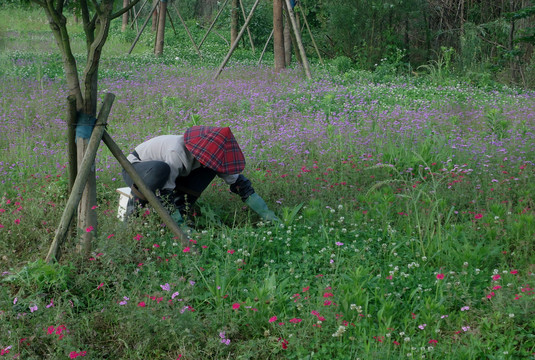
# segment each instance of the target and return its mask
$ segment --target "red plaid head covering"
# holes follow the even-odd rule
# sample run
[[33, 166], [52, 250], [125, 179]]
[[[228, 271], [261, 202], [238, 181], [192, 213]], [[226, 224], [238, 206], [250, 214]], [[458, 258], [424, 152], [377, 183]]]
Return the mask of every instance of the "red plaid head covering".
[[237, 174], [243, 171], [245, 164], [245, 158], [236, 140], [229, 127], [194, 126], [186, 130], [184, 136], [185, 146], [201, 164], [219, 173], [226, 174]]

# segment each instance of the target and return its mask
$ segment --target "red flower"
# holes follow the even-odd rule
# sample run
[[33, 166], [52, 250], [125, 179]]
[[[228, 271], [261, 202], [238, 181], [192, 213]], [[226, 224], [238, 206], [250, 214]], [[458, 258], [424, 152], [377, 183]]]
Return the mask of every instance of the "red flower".
[[440, 273], [436, 275], [436, 277], [439, 281], [440, 280], [444, 279], [444, 274], [442, 273]]
[[232, 306], [232, 307], [234, 310], [238, 310], [240, 307], [240, 303], [234, 303]]

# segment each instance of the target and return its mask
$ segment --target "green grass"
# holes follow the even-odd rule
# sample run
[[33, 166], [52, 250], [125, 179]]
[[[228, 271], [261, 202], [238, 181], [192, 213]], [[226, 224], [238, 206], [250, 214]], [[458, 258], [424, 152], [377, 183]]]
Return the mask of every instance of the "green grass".
[[[60, 264], [43, 263], [67, 199], [63, 72], [58, 52], [42, 53], [33, 44], [52, 40], [38, 11], [7, 8], [0, 10], [0, 34], [16, 33], [21, 42], [3, 39], [0, 60], [0, 127], [0, 174], [0, 358], [65, 359], [78, 355], [91, 359], [510, 359], [534, 359], [535, 347], [533, 239], [535, 235], [533, 164], [533, 94], [505, 88], [480, 89], [453, 78], [437, 86], [435, 77], [396, 77], [387, 82], [377, 81], [379, 74], [350, 71], [338, 75], [337, 64], [314, 68], [315, 80], [306, 81], [298, 67], [280, 75], [255, 66], [257, 59], [246, 49], [241, 49], [218, 83], [209, 80], [226, 50], [215, 37], [205, 45], [202, 63], [191, 47], [173, 47], [172, 35], [165, 56], [154, 58], [149, 32], [132, 57], [125, 54], [133, 37], [113, 28], [104, 52], [100, 72], [101, 90], [117, 94], [108, 130], [125, 152], [149, 135], [179, 131], [190, 124], [232, 123], [248, 157], [247, 176], [284, 223], [264, 224], [218, 181], [205, 191], [191, 220], [196, 231], [189, 246], [199, 252], [196, 256], [178, 243], [150, 209], [125, 224], [117, 221], [117, 187], [124, 186], [118, 175], [120, 168], [105, 148], [97, 155], [98, 228], [90, 259], [75, 252], [80, 236], [76, 234], [66, 242]], [[72, 27], [78, 61], [85, 61], [80, 28]], [[197, 39], [203, 30], [191, 27]]]

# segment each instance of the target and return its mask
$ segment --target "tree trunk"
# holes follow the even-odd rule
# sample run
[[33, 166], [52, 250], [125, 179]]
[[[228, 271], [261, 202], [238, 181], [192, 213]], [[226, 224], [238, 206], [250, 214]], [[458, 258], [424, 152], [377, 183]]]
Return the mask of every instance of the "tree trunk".
[[285, 59], [285, 63], [286, 67], [289, 67], [291, 63], [292, 57], [292, 46], [291, 25], [288, 16], [287, 12], [285, 12], [286, 16], [284, 18], [284, 41]]
[[239, 14], [238, 10], [239, 4], [239, 0], [232, 0], [231, 7], [231, 31], [230, 44], [232, 45], [236, 40], [238, 33], [238, 28]]
[[285, 68], [285, 46], [284, 42], [283, 19], [283, 5], [282, 0], [273, 0], [273, 28], [274, 54], [275, 70], [276, 72], [280, 71]]
[[161, 0], [160, 4], [160, 8], [158, 26], [157, 37], [155, 51], [155, 55], [158, 56], [162, 54], [163, 52], [164, 44], [165, 30], [165, 26], [167, 10], [167, 0]]
[[[129, 12], [125, 12], [122, 17], [122, 26], [121, 31], [124, 32], [126, 31], [128, 25], [129, 19]], [[127, 7], [129, 4], [129, 0], [123, 0], [123, 7]]]

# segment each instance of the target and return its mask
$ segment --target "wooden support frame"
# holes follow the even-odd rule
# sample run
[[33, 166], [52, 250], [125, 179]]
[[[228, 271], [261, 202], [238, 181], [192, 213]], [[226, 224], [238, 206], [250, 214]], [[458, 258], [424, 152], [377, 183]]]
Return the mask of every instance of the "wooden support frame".
[[[247, 25], [247, 31], [250, 43], [252, 50], [253, 56], [255, 53], [255, 48], [251, 33], [249, 28]], [[243, 4], [242, 0], [238, 0], [238, 1], [240, 5], [243, 17], [246, 18], [246, 13]]]
[[106, 144], [112, 153], [134, 181], [140, 191], [162, 219], [166, 226], [169, 228], [182, 244], [186, 246], [189, 242], [187, 234], [181, 230], [155, 195], [147, 186], [106, 131], [105, 127], [115, 96], [109, 92], [105, 98], [89, 141], [86, 152], [85, 152], [70, 194], [55, 235], [46, 257], [46, 262], [60, 261], [61, 253], [61, 248], [64, 242], [74, 215], [79, 204], [91, 170], [94, 165], [97, 151], [101, 140]]
[[228, 1], [229, 0], [225, 0], [214, 20], [212, 22], [209, 28], [203, 37], [198, 46], [199, 50], [201, 48], [205, 40], [213, 28], [215, 24], [220, 16]]
[[213, 81], [217, 79], [221, 73], [223, 69], [232, 55], [232, 54], [237, 47], [239, 42], [245, 31], [260, 0], [256, 0], [248, 16], [237, 37], [223, 61], [217, 70], [213, 77]]
[[200, 58], [201, 59], [202, 59], [202, 55], [199, 48], [195, 42], [187, 26], [174, 2], [172, 2], [172, 4], [178, 16], [188, 35], [196, 51]]
[[291, 6], [290, 0], [285, 0], [286, 6], [290, 20], [298, 46], [301, 56], [303, 65], [307, 78], [311, 79], [312, 77], [310, 67], [302, 41], [300, 30], [297, 24], [293, 10]]

